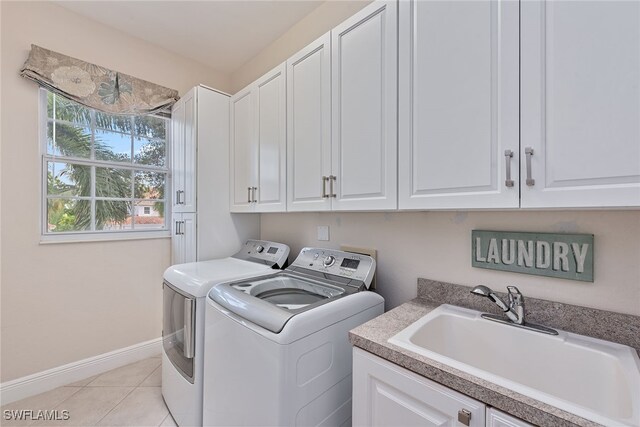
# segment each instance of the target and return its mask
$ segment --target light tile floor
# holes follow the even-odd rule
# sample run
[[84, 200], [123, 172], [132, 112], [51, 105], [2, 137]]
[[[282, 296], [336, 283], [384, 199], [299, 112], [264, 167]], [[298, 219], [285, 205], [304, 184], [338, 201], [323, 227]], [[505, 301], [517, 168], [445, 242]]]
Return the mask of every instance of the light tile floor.
[[[161, 396], [161, 360], [159, 356], [143, 360], [47, 392], [2, 406], [0, 426], [128, 426], [132, 427], [161, 426], [176, 426]], [[63, 421], [23, 420], [5, 420], [5, 410], [47, 410], [68, 411], [70, 419]]]

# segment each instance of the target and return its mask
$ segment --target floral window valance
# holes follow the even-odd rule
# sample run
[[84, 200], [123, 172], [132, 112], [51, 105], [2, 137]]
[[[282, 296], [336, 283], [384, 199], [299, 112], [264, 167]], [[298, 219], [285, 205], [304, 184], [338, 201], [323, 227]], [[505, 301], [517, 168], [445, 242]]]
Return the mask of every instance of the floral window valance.
[[114, 71], [36, 46], [32, 44], [29, 56], [21, 71], [21, 75], [34, 81], [51, 91], [91, 108], [113, 114], [140, 115], [156, 113], [169, 109], [178, 99], [178, 92], [174, 90], [125, 74]]

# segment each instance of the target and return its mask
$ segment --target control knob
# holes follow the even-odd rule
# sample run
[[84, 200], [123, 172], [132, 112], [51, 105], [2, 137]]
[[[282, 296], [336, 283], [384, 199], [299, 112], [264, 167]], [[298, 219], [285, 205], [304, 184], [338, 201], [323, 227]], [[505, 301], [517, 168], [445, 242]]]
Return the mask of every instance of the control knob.
[[256, 248], [256, 252], [258, 253], [262, 253], [264, 251], [264, 247], [262, 245], [258, 245]]
[[335, 263], [335, 257], [330, 255], [326, 257], [325, 257], [323, 261], [323, 265], [326, 267], [329, 267]]

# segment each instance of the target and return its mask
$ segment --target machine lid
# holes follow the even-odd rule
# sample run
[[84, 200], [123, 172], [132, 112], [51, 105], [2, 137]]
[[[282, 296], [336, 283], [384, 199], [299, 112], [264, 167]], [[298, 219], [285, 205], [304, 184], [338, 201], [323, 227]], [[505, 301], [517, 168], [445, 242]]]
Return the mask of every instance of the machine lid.
[[297, 275], [285, 271], [261, 278], [221, 284], [213, 287], [209, 293], [209, 298], [224, 308], [245, 319], [274, 333], [279, 333], [290, 319], [295, 315], [354, 292], [354, 288], [336, 286], [328, 283]]
[[[205, 297], [211, 288], [216, 284], [232, 280], [238, 280], [272, 273], [274, 268], [285, 266], [289, 251], [288, 246], [273, 242], [250, 240], [245, 243], [240, 251], [232, 257], [175, 265], [168, 268], [164, 274], [164, 280], [179, 290], [194, 297]], [[272, 253], [262, 255], [270, 249]]]

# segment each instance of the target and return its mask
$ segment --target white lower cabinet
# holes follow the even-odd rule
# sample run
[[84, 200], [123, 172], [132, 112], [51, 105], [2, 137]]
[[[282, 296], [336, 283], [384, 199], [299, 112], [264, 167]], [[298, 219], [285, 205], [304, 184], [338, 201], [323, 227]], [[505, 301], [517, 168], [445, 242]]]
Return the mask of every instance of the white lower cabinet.
[[196, 213], [174, 213], [172, 220], [172, 265], [192, 262], [196, 262]]
[[[443, 386], [362, 350], [354, 348], [353, 367], [353, 426], [462, 426], [481, 427], [485, 425], [485, 413], [486, 405]], [[469, 416], [469, 424], [458, 423], [459, 414], [463, 417]]]
[[510, 415], [504, 413], [399, 366], [358, 348], [354, 348], [353, 359], [353, 426], [387, 426], [391, 427], [404, 426], [453, 426], [488, 427], [533, 427], [532, 425]]
[[486, 416], [487, 418], [486, 427], [533, 427], [533, 425], [507, 414], [500, 411], [494, 408], [487, 408]]

